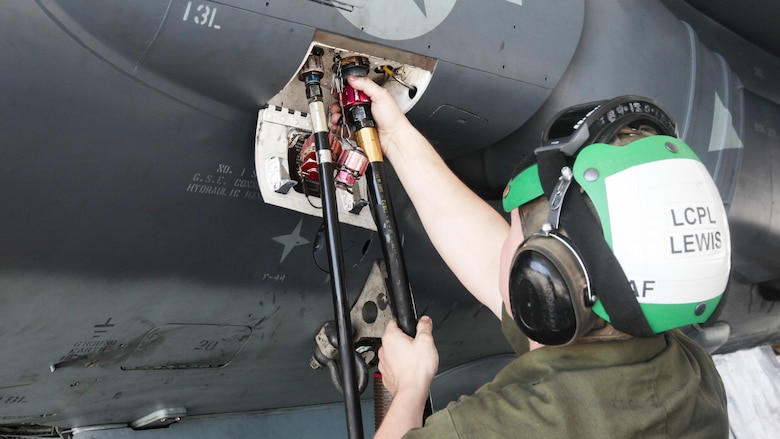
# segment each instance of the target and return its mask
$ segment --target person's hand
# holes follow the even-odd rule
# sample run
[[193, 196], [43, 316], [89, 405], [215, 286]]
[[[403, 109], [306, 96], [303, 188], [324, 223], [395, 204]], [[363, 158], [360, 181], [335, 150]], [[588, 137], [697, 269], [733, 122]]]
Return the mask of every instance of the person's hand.
[[[351, 87], [366, 94], [371, 100], [371, 112], [374, 119], [382, 148], [386, 155], [390, 155], [397, 135], [401, 129], [411, 126], [395, 100], [388, 91], [366, 77], [358, 77], [350, 75], [346, 78]], [[338, 103], [333, 103], [330, 109], [331, 130], [335, 133], [340, 133], [339, 123], [348, 123], [342, 118], [341, 109]]]
[[432, 334], [432, 321], [428, 316], [422, 316], [419, 321], [416, 329], [417, 333], [415, 338], [408, 337], [398, 326], [394, 319], [389, 322], [382, 337], [382, 346], [379, 351], [379, 368], [385, 386], [394, 397], [402, 391], [419, 398], [427, 398], [430, 385], [437, 371], [439, 358]]

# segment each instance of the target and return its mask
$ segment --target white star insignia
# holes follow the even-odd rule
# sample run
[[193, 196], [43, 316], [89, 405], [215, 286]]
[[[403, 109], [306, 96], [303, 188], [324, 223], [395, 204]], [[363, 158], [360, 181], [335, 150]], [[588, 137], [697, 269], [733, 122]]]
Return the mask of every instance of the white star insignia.
[[281, 264], [284, 260], [295, 247], [309, 243], [311, 242], [302, 237], [300, 233], [303, 219], [301, 219], [291, 234], [277, 236], [272, 238], [275, 241], [283, 245], [284, 247], [280, 261]]

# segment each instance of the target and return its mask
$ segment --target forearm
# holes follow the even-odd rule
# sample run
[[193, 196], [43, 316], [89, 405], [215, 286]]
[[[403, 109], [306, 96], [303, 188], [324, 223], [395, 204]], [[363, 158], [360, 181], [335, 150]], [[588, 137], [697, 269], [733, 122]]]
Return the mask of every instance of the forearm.
[[[350, 86], [363, 91], [372, 99], [372, 112], [378, 128], [383, 150], [394, 168], [417, 211], [428, 235], [440, 255], [462, 283], [480, 302], [489, 307], [496, 316], [500, 317], [502, 300], [499, 285], [500, 256], [503, 242], [509, 231], [509, 226], [502, 216], [474, 193], [454, 175], [428, 141], [411, 124], [388, 92], [367, 78], [347, 76]], [[331, 121], [336, 126], [341, 118], [340, 107], [333, 105]]]
[[425, 403], [428, 395], [418, 391], [413, 392], [403, 393], [400, 392], [395, 395], [387, 412], [373, 439], [382, 439], [401, 438], [405, 433], [414, 428], [422, 427]]
[[[501, 310], [501, 299], [498, 287], [499, 277], [498, 273], [500, 250], [510, 226], [500, 214], [472, 191], [453, 173], [426, 139], [410, 124], [403, 126], [389, 140], [388, 157], [415, 207], [429, 237], [442, 258], [463, 284], [478, 300], [487, 306], [499, 317]], [[402, 138], [404, 143], [398, 143]]]

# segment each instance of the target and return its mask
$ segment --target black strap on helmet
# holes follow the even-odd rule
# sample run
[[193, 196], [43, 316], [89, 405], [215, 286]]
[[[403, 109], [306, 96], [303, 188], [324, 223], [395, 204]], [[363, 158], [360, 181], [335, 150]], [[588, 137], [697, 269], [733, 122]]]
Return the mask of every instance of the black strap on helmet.
[[[544, 191], [549, 199], [564, 166], [569, 166], [580, 149], [590, 144], [608, 142], [624, 127], [639, 124], [647, 124], [654, 128], [657, 133], [677, 137], [676, 125], [666, 111], [652, 100], [638, 96], [627, 95], [608, 100], [592, 102], [568, 108], [558, 114], [544, 132], [543, 145], [535, 151], [537, 157], [539, 177]], [[600, 300], [614, 327], [633, 336], [646, 337], [654, 335], [644, 315], [634, 292], [621, 266], [605, 239], [595, 213], [588, 207], [577, 183], [573, 180], [572, 187], [566, 193], [560, 220], [562, 227], [580, 255], [590, 277], [593, 292]]]
[[[575, 246], [589, 274], [593, 291], [601, 301], [612, 325], [617, 329], [633, 336], [646, 337], [654, 335], [640, 307], [635, 294], [622, 268], [604, 238], [604, 234], [595, 217], [586, 204], [576, 181], [572, 181], [572, 187], [566, 193], [561, 213], [560, 222], [568, 238]], [[559, 150], [550, 149], [537, 151], [540, 180], [546, 196], [550, 197], [563, 167], [568, 165], [566, 155]]]

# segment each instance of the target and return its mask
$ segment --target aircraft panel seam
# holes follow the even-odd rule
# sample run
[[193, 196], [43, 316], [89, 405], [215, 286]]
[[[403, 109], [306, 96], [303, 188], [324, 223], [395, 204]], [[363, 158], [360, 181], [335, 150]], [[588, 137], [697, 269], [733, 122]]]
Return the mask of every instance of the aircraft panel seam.
[[139, 71], [141, 67], [142, 67], [146, 60], [151, 49], [155, 44], [166, 22], [169, 15], [172, 3], [173, 2], [169, 1], [165, 11], [154, 34], [145, 48], [143, 52], [137, 61], [136, 67]]
[[687, 134], [693, 115], [692, 115], [694, 103], [693, 105], [695, 94], [695, 83], [697, 72], [697, 38], [693, 29], [687, 22], [681, 21], [688, 32], [690, 45], [690, 75], [688, 81], [688, 99], [686, 111], [684, 118], [683, 130], [679, 134], [682, 139], [687, 139]]

